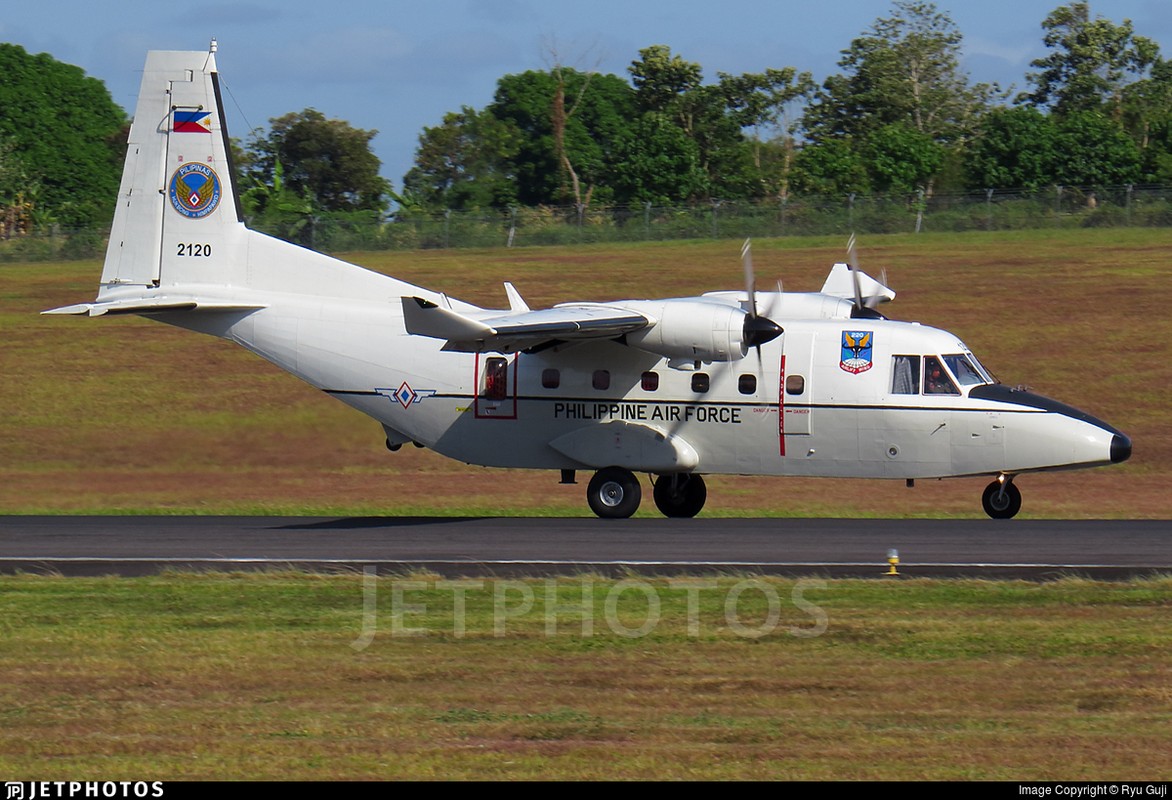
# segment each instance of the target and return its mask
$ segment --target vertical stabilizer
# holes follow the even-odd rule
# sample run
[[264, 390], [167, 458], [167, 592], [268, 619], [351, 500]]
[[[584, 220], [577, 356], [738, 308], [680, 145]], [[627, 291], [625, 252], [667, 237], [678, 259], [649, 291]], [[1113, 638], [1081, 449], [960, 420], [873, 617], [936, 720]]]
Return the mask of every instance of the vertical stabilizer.
[[243, 262], [246, 236], [232, 181], [227, 132], [222, 117], [214, 52], [153, 51], [148, 54], [132, 128], [102, 279], [102, 292], [183, 283], [198, 275], [200, 282], [229, 282], [228, 265]]

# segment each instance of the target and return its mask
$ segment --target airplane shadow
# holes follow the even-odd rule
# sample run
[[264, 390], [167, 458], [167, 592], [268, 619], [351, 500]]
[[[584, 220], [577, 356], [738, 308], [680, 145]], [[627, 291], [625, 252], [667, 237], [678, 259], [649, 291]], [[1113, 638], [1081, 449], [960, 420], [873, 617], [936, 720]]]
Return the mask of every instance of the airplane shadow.
[[404, 527], [435, 524], [447, 524], [482, 521], [486, 517], [355, 517], [321, 520], [310, 522], [273, 526], [277, 530], [356, 530], [360, 529]]

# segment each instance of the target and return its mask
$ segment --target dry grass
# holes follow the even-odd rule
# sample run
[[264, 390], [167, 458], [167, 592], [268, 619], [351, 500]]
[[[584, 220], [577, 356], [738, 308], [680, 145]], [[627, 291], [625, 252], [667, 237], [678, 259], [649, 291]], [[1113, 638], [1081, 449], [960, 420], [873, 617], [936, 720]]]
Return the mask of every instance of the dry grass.
[[[554, 475], [471, 468], [412, 448], [388, 455], [379, 426], [230, 344], [138, 319], [45, 318], [36, 311], [93, 297], [99, 267], [92, 263], [0, 265], [0, 331], [5, 343], [0, 352], [0, 512], [168, 512], [473, 513], [586, 515], [580, 487], [557, 487]], [[1125, 465], [1083, 473], [1029, 476], [1020, 480], [1027, 496], [1023, 517], [1168, 517], [1172, 512], [1167, 387], [1172, 386], [1172, 321], [1164, 310], [1166, 263], [1172, 232], [1158, 229], [868, 237], [863, 266], [874, 273], [885, 267], [899, 296], [890, 313], [955, 331], [1004, 382], [1024, 384], [1094, 413], [1133, 436], [1136, 455]], [[501, 279], [513, 280], [535, 307], [561, 301], [684, 294], [738, 285], [737, 242], [718, 241], [572, 248], [356, 254], [352, 260], [475, 302], [502, 305]], [[978, 516], [982, 479], [921, 484], [913, 492], [888, 482], [715, 478], [705, 513], [873, 516]], [[755, 259], [761, 286], [783, 277], [788, 290], [817, 290], [831, 262], [842, 258], [842, 241], [825, 239], [756, 240]]]
[[[0, 626], [0, 769], [10, 778], [107, 779], [532, 779], [1169, 780], [1172, 719], [1168, 580], [1108, 585], [1072, 580], [1041, 585], [950, 581], [838, 581], [800, 589], [808, 607], [793, 604], [794, 582], [767, 579], [709, 578], [690, 613], [687, 589], [664, 580], [634, 581], [622, 592], [604, 578], [560, 579], [553, 587], [557, 608], [552, 635], [547, 634], [545, 581], [464, 583], [465, 632], [454, 635], [454, 593], [427, 576], [383, 577], [377, 585], [377, 634], [363, 651], [351, 647], [363, 627], [361, 576], [171, 576], [139, 580], [3, 578]], [[735, 620], [760, 636], [741, 636], [726, 617], [726, 603], [740, 584]], [[816, 625], [813, 607], [825, 613], [825, 633], [803, 637]], [[769, 593], [779, 601], [777, 623], [769, 624]], [[400, 626], [421, 630], [413, 635], [393, 635], [394, 613]], [[594, 626], [584, 633], [582, 608], [589, 606]], [[495, 635], [494, 612], [503, 618], [503, 637]], [[626, 634], [654, 619], [645, 636]], [[533, 596], [532, 610], [520, 611], [526, 591]]]

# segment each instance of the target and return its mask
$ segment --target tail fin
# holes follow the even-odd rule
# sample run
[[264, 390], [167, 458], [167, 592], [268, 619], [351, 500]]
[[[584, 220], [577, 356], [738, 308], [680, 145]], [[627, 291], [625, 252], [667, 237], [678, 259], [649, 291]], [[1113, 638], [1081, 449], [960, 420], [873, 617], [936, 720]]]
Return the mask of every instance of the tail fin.
[[147, 57], [97, 300], [44, 312], [60, 314], [151, 313], [166, 311], [220, 311], [263, 308], [273, 293], [389, 302], [398, 312], [401, 296], [439, 297], [435, 293], [247, 229], [234, 185], [228, 134], [224, 123], [214, 41], [210, 52], [149, 51]]
[[233, 180], [229, 141], [221, 110], [220, 91], [213, 44], [212, 52], [153, 51], [148, 54], [130, 136], [124, 170], [101, 282], [103, 291], [119, 286], [156, 287], [193, 282], [231, 284], [231, 274], [223, 274], [246, 259], [246, 234]]

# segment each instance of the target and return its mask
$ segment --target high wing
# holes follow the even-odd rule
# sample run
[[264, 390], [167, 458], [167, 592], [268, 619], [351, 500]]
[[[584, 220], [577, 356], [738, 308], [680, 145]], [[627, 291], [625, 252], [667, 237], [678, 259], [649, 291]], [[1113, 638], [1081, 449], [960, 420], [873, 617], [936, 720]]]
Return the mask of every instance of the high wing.
[[559, 305], [552, 308], [532, 311], [519, 302], [506, 314], [473, 317], [419, 297], [402, 297], [402, 304], [406, 329], [408, 333], [446, 340], [443, 350], [466, 352], [497, 352], [536, 351], [555, 344], [592, 339], [612, 339], [647, 327], [654, 321], [645, 314], [615, 305], [588, 303]]

